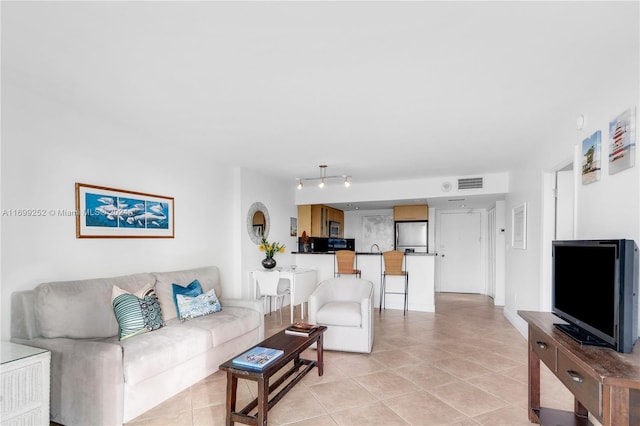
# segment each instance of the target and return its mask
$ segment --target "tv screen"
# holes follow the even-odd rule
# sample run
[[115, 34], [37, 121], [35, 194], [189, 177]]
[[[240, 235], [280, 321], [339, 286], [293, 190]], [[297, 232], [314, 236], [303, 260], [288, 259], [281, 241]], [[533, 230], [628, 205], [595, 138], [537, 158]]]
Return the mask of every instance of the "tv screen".
[[616, 247], [611, 245], [557, 245], [555, 251], [555, 308], [558, 312], [570, 316], [578, 325], [589, 329], [600, 337], [604, 338], [610, 343], [614, 344], [615, 308], [615, 286], [616, 273], [615, 269]]
[[552, 251], [552, 312], [570, 324], [558, 324], [560, 329], [582, 344], [607, 346], [622, 352], [630, 352], [637, 337], [638, 307], [638, 256], [636, 244], [631, 240], [575, 240], [571, 241], [554, 241]]

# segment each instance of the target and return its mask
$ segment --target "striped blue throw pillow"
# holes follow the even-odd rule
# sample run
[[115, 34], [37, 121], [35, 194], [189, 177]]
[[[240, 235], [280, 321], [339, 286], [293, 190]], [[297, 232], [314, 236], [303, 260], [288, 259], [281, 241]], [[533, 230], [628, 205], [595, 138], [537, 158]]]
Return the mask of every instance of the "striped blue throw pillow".
[[114, 288], [114, 297], [112, 301], [115, 315], [119, 325], [119, 338], [122, 340], [150, 331], [158, 329], [164, 326], [160, 305], [157, 297], [152, 288], [150, 291], [142, 291], [135, 294], [127, 293], [121, 290], [117, 292]]

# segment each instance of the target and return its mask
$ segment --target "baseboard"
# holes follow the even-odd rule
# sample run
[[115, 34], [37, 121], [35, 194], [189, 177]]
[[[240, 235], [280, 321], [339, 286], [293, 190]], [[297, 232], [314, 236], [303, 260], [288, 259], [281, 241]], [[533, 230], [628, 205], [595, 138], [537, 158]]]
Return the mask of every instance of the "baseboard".
[[435, 305], [419, 304], [410, 304], [408, 308], [409, 311], [430, 312], [435, 312]]
[[508, 310], [504, 308], [503, 313], [507, 319], [520, 333], [525, 339], [528, 339], [528, 325], [525, 320], [520, 317], [519, 315], [515, 314]]

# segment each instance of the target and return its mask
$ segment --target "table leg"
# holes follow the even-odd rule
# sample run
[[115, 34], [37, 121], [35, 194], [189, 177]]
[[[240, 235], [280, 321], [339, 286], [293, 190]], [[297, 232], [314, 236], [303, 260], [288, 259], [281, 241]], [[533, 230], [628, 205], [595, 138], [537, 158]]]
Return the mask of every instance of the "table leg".
[[293, 278], [290, 282], [291, 287], [289, 288], [291, 289], [290, 294], [290, 323], [293, 324], [294, 322], [295, 299], [296, 294], [295, 289], [295, 278]]
[[317, 351], [317, 363], [318, 375], [321, 376], [323, 375], [323, 334], [321, 333], [317, 341], [316, 347]]
[[379, 310], [379, 314], [381, 314], [382, 307], [383, 303], [384, 294], [386, 290], [385, 287], [385, 280], [386, 276], [385, 275], [381, 275], [380, 287], [380, 291]]
[[227, 381], [226, 404], [226, 425], [230, 426], [234, 424], [231, 418], [231, 413], [235, 412], [236, 408], [237, 386], [237, 377], [231, 372], [227, 371]]
[[605, 397], [603, 401], [603, 424], [606, 426], [610, 425], [621, 426], [637, 425], [639, 419], [640, 409], [638, 409], [635, 392], [639, 392], [636, 390], [614, 386], [603, 385], [603, 394]]
[[268, 378], [260, 378], [258, 381], [258, 401], [257, 424], [261, 426], [267, 426], [268, 400], [269, 396], [268, 383]]
[[578, 399], [574, 397], [574, 414], [579, 417], [586, 418], [587, 418], [589, 413], [587, 409], [582, 403], [578, 401]]

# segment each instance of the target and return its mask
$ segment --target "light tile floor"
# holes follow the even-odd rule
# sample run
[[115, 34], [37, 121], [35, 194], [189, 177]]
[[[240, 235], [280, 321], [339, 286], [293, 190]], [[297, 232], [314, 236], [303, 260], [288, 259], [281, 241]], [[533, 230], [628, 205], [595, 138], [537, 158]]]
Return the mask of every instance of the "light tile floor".
[[[441, 293], [436, 295], [436, 313], [410, 312], [403, 316], [402, 311], [386, 310], [380, 315], [375, 311], [375, 336], [373, 350], [370, 355], [325, 351], [324, 375], [320, 378], [314, 369], [268, 412], [268, 422], [272, 425], [492, 425], [529, 425], [527, 413], [527, 340], [504, 318], [502, 308], [494, 307], [490, 298], [479, 295]], [[226, 376], [219, 371], [130, 422], [129, 426], [156, 425], [221, 425], [225, 423]], [[551, 373], [542, 365], [542, 406], [567, 410], [573, 410], [573, 397]], [[240, 380], [238, 391], [238, 406], [256, 396], [255, 383]], [[289, 312], [284, 309], [285, 324], [281, 325], [277, 313], [266, 317], [266, 336], [271, 335], [285, 327]], [[311, 350], [305, 356], [315, 358], [315, 351]]]

